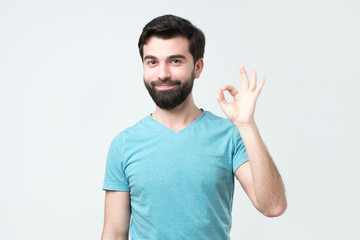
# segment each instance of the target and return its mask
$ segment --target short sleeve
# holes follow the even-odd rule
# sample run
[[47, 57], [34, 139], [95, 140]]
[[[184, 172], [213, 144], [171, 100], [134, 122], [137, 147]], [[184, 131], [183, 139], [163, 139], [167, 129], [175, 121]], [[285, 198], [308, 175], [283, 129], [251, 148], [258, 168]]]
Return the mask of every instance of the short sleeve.
[[234, 174], [238, 167], [239, 167], [243, 164], [248, 161], [248, 158], [246, 150], [240, 134], [235, 126], [233, 128], [233, 170]]
[[122, 152], [123, 144], [122, 135], [121, 133], [115, 137], [112, 142], [109, 149], [107, 158], [104, 183], [103, 186], [103, 190], [122, 191], [130, 191], [129, 186], [124, 170], [124, 162], [125, 160]]

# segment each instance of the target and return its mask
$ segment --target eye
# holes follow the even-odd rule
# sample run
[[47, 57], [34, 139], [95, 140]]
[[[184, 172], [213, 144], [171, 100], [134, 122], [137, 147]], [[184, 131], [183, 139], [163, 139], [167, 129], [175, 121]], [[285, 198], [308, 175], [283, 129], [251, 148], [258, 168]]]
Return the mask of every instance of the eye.
[[181, 63], [181, 61], [177, 59], [173, 59], [172, 62], [173, 63], [177, 64], [180, 63]]
[[149, 65], [154, 65], [156, 63], [155, 60], [150, 60], [146, 62], [148, 66]]

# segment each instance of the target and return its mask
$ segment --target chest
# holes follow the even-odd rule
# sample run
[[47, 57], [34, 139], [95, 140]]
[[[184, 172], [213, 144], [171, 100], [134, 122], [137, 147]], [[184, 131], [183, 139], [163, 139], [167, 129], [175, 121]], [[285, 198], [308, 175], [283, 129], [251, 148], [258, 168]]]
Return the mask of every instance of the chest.
[[232, 181], [233, 177], [232, 166], [232, 152], [229, 143], [223, 139], [213, 139], [209, 136], [184, 138], [175, 134], [165, 138], [160, 136], [141, 140], [142, 144], [135, 146], [129, 147], [126, 152], [127, 158], [125, 165], [125, 173], [129, 184], [130, 190], [133, 195], [144, 193], [155, 194], [166, 191], [171, 192], [175, 188], [193, 189], [197, 191], [201, 191], [205, 189], [217, 189]]

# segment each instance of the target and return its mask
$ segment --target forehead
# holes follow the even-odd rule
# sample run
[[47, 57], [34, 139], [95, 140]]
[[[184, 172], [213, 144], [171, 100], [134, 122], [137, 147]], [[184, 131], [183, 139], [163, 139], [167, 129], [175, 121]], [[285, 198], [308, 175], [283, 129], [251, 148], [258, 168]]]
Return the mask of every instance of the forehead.
[[145, 45], [144, 43], [143, 50], [143, 56], [152, 55], [160, 58], [163, 57], [180, 54], [190, 58], [191, 54], [189, 50], [189, 44], [188, 40], [184, 37], [176, 37], [168, 39], [162, 39], [155, 36], [151, 36], [147, 41]]

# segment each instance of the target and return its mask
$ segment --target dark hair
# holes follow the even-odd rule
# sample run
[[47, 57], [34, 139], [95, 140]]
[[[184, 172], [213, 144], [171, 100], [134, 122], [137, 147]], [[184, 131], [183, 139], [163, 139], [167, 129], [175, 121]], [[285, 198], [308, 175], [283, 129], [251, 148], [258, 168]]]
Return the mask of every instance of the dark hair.
[[205, 47], [205, 37], [203, 33], [200, 29], [195, 26], [189, 21], [180, 17], [172, 15], [166, 15], [155, 18], [151, 21], [145, 25], [139, 39], [138, 45], [141, 58], [143, 59], [143, 47], [144, 45], [150, 37], [154, 36], [158, 37], [162, 39], [169, 39], [175, 37], [182, 36], [187, 38], [189, 42], [189, 50], [192, 55], [194, 60], [194, 64], [201, 58], [203, 58]]

